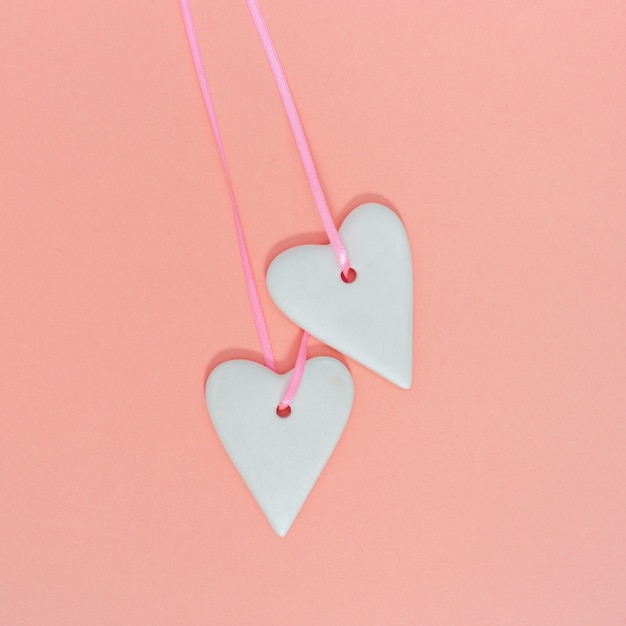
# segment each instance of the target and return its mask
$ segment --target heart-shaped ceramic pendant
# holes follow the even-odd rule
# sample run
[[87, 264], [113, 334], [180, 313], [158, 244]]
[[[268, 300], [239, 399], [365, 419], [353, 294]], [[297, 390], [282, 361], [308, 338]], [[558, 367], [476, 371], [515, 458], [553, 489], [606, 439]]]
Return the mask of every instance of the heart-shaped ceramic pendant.
[[402, 388], [410, 388], [412, 379], [413, 280], [410, 248], [405, 228], [396, 214], [382, 204], [368, 203], [355, 208], [346, 218], [339, 231], [357, 278], [351, 283], [343, 282], [334, 253], [330, 245], [305, 245], [288, 249], [273, 260], [267, 274], [267, 286], [271, 297], [284, 314], [305, 330], [325, 343], [361, 363]]
[[352, 377], [344, 365], [331, 357], [317, 357], [307, 360], [299, 389], [291, 405], [291, 414], [285, 418], [278, 417], [276, 410], [290, 380], [291, 372], [280, 375], [257, 363], [245, 360], [229, 360], [215, 368], [209, 377], [206, 387], [206, 400], [209, 413], [223, 446], [274, 530], [281, 537], [285, 536], [330, 457], [346, 425], [353, 401], [354, 389]]

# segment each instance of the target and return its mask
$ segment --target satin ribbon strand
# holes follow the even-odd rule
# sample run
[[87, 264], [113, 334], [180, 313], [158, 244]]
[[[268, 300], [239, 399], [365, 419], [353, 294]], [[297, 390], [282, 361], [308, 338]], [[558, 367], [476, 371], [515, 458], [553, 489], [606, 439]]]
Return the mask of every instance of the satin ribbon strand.
[[297, 108], [281, 63], [262, 14], [256, 0], [246, 0], [247, 6], [260, 39], [283, 103], [301, 159], [316, 206], [329, 240], [344, 276], [349, 277], [350, 263], [347, 252], [340, 238], [329, 209], [298, 112]]
[[[194, 64], [195, 70], [201, 90], [204, 102], [218, 150], [223, 171], [226, 179], [235, 226], [238, 247], [249, 301], [261, 348], [265, 366], [277, 373], [277, 367], [269, 336], [269, 332], [258, 293], [246, 244], [233, 185], [228, 165], [215, 110], [209, 87], [190, 5], [188, 0], [179, 0], [186, 32]], [[293, 399], [301, 381], [305, 366], [309, 335], [303, 331], [301, 342], [293, 373], [285, 395], [279, 404], [280, 408], [286, 408]]]
[[286, 408], [290, 405], [294, 398], [298, 389], [302, 376], [306, 362], [308, 346], [309, 334], [304, 330], [294, 367], [294, 373], [291, 378], [289, 384], [282, 400], [279, 404], [277, 408], [282, 410]]

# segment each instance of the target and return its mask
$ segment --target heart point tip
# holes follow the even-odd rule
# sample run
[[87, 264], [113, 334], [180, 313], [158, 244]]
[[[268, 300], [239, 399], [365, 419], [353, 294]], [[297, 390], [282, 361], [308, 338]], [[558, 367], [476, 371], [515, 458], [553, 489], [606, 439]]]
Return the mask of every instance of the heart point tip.
[[398, 376], [394, 379], [390, 381], [394, 383], [394, 384], [403, 389], [407, 390], [412, 387], [412, 374], [408, 374], [407, 376], [404, 375]]
[[286, 527], [277, 528], [273, 527], [274, 532], [280, 537], [283, 538], [286, 536], [290, 528], [290, 526]]

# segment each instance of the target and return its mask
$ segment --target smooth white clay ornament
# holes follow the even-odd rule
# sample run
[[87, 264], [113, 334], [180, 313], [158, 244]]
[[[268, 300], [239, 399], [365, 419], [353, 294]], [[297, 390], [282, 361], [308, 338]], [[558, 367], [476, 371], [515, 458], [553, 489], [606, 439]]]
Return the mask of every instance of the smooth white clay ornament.
[[229, 360], [215, 368], [209, 377], [206, 387], [206, 402], [211, 419], [224, 448], [275, 532], [281, 537], [285, 536], [330, 457], [346, 425], [353, 402], [354, 388], [352, 377], [346, 367], [336, 359], [329, 357], [317, 357], [307, 360], [299, 389], [291, 405], [290, 416], [282, 418], [277, 415], [277, 406], [285, 392], [292, 372], [280, 375], [257, 363], [245, 360]]
[[357, 276], [352, 283], [344, 283], [331, 245], [303, 245], [286, 250], [274, 259], [267, 272], [267, 286], [272, 299], [281, 311], [299, 326], [323, 342], [357, 361], [402, 388], [409, 389], [412, 381], [413, 279], [410, 247], [406, 231], [398, 216], [390, 209], [378, 203], [368, 203], [359, 206], [348, 215], [338, 231]]

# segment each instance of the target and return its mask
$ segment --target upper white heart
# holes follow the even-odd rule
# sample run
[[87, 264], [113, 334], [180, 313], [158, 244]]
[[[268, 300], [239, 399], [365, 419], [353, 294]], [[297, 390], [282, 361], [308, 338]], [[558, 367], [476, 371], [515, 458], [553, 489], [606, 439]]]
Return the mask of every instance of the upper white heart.
[[405, 228], [396, 214], [388, 208], [378, 203], [367, 203], [356, 208], [347, 217], [339, 230], [339, 234], [349, 255], [351, 264], [357, 274], [356, 280], [348, 285], [343, 280], [331, 245], [303, 245], [286, 250], [274, 259], [267, 272], [267, 286], [271, 297], [284, 314], [305, 330], [325, 343], [361, 363], [397, 385], [407, 390], [412, 384], [413, 279], [410, 247]]
[[280, 375], [257, 363], [245, 360], [229, 360], [215, 368], [209, 377], [206, 387], [206, 400], [209, 413], [223, 446], [274, 530], [282, 538], [287, 533], [332, 453], [346, 425], [353, 401], [354, 387], [350, 373], [338, 360], [328, 357], [317, 357], [307, 360], [300, 386], [291, 405], [291, 415], [285, 419], [277, 416], [276, 409], [287, 388], [292, 373]]

